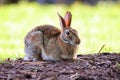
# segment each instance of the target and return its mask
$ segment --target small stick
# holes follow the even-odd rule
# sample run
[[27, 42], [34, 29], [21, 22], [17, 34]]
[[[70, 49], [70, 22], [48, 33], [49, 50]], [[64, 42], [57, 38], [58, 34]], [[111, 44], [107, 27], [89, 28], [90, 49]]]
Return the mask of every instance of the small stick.
[[98, 53], [99, 54], [105, 46], [105, 43], [100, 49]]

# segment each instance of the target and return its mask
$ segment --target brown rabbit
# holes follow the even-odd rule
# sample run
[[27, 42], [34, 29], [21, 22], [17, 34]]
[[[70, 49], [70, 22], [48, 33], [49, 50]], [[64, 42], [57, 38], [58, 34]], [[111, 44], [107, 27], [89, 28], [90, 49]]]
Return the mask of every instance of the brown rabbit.
[[64, 18], [59, 15], [61, 14], [58, 14], [59, 18], [60, 18], [60, 22], [61, 30], [60, 30], [57, 28], [53, 26], [49, 25], [44, 25], [36, 27], [28, 33], [25, 37], [25, 50], [26, 56], [25, 54], [24, 60], [31, 60], [35, 61], [42, 60], [54, 60], [71, 59], [76, 59], [77, 54], [76, 53], [79, 43], [80, 45], [80, 40], [78, 36], [78, 34], [76, 30], [71, 28], [71, 24], [72, 16], [71, 12], [67, 11], [65, 16]]

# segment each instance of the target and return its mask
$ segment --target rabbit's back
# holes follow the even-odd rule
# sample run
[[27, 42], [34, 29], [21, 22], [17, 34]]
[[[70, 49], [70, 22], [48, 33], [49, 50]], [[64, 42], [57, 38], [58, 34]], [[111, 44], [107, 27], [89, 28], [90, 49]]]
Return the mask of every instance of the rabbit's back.
[[57, 28], [51, 25], [41, 25], [43, 26], [39, 26], [33, 29], [30, 33], [33, 32], [37, 31], [41, 31], [43, 34], [45, 36], [49, 38], [56, 37], [60, 35], [61, 31]]
[[[42, 43], [43, 43], [43, 46], [44, 44], [47, 44], [48, 40], [52, 38], [58, 37], [61, 34], [61, 31], [59, 29], [51, 25], [41, 25], [41, 26], [38, 26], [34, 28], [30, 32], [28, 32], [28, 34], [25, 36], [25, 39], [24, 39], [25, 41], [24, 40], [25, 44], [26, 44], [31, 37], [31, 41], [35, 43], [34, 39], [37, 39], [40, 38]], [[34, 33], [39, 33], [36, 35]], [[30, 35], [33, 34], [33, 37]], [[32, 39], [33, 38], [33, 39]]]

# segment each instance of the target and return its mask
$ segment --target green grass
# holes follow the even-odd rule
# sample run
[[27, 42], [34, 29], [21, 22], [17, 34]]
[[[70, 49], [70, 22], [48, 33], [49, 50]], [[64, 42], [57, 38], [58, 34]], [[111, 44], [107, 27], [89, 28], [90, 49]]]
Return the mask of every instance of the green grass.
[[104, 44], [105, 46], [102, 51], [103, 52], [120, 52], [120, 15], [119, 4], [115, 4], [117, 5], [111, 3], [109, 4], [104, 4], [102, 3], [94, 7], [85, 5], [79, 4], [76, 3], [70, 6], [62, 5], [42, 5], [35, 3], [22, 3], [21, 1], [21, 3], [14, 5], [6, 5], [0, 6], [0, 51], [0, 59], [4, 59], [9, 57], [14, 59], [25, 56], [24, 55], [24, 37], [28, 31], [38, 25], [47, 24], [58, 26], [59, 29], [59, 20], [57, 14], [58, 11], [63, 17], [67, 10], [71, 11], [73, 15], [72, 27], [78, 30], [81, 41], [80, 47], [78, 53], [79, 54], [88, 54], [95, 53], [99, 52], [100, 49]]

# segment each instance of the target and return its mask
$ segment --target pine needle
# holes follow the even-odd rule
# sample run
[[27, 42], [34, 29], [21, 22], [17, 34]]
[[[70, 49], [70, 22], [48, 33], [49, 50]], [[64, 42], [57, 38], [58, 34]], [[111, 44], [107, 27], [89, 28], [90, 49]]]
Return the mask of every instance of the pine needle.
[[103, 44], [98, 53], [99, 55], [105, 46], [105, 43], [104, 46]]

